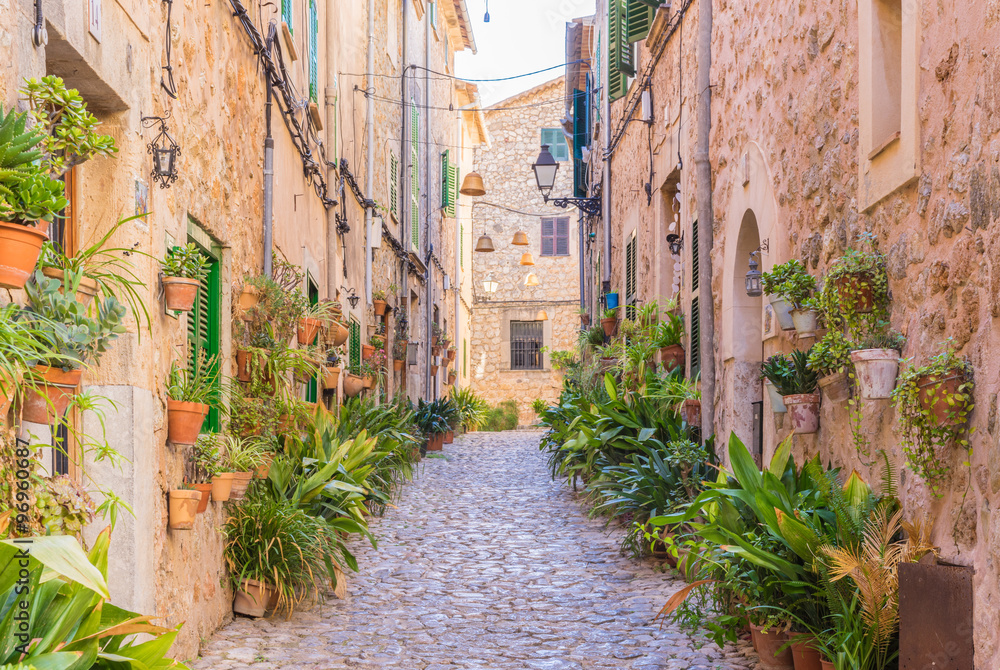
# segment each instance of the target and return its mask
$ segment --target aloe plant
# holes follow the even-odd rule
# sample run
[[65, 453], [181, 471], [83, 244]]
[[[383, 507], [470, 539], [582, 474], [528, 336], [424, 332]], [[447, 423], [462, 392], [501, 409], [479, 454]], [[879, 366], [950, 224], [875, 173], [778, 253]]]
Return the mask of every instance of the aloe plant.
[[25, 225], [42, 220], [51, 221], [55, 214], [67, 206], [63, 183], [49, 175], [39, 162], [44, 153], [36, 147], [46, 138], [36, 130], [26, 130], [27, 115], [10, 112], [5, 116], [0, 106], [0, 218]]

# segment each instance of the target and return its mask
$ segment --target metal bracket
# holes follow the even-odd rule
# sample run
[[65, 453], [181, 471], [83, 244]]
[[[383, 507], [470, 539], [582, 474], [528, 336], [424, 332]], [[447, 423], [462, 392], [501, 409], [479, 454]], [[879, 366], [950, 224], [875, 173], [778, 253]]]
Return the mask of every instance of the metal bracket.
[[572, 205], [587, 215], [592, 216], [600, 214], [602, 206], [602, 200], [601, 195], [587, 198], [555, 198], [551, 201], [554, 206], [561, 208], [567, 208]]

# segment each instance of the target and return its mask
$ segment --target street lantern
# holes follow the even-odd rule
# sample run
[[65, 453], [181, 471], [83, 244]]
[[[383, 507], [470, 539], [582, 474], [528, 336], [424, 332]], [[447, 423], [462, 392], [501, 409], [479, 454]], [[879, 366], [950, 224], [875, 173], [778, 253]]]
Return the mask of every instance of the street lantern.
[[682, 240], [681, 236], [674, 233], [667, 235], [666, 240], [673, 255], [679, 255], [682, 249]]
[[535, 175], [538, 188], [546, 202], [554, 186], [557, 172], [559, 165], [550, 152], [548, 143], [541, 146], [541, 151], [532, 167]]
[[758, 264], [755, 259], [758, 251], [750, 252], [749, 265], [749, 270], [746, 274], [745, 281], [746, 294], [750, 297], [760, 297], [762, 294], [761, 279], [761, 273], [758, 269]]
[[169, 188], [170, 184], [177, 179], [177, 157], [180, 153], [180, 147], [167, 132], [166, 117], [143, 117], [141, 120], [144, 127], [150, 128], [159, 123], [159, 132], [147, 146], [147, 153], [151, 154], [153, 159], [153, 169], [150, 176], [154, 181], [158, 181], [161, 188]]
[[496, 292], [498, 288], [498, 284], [491, 276], [486, 278], [483, 283], [484, 291], [488, 294], [492, 294]]

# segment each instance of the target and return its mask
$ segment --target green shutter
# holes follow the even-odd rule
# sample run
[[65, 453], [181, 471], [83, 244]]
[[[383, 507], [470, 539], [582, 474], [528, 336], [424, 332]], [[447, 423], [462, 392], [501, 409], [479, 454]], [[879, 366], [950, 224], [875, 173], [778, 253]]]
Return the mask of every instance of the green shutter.
[[629, 0], [609, 0], [609, 48], [608, 52], [609, 58], [609, 75], [617, 71], [630, 76], [635, 74], [634, 59], [634, 50], [628, 38], [627, 13], [626, 4]]
[[411, 100], [411, 229], [411, 246], [414, 251], [419, 251], [419, 196], [420, 192], [419, 159], [419, 144], [420, 140], [419, 119], [420, 115], [415, 100]]
[[[313, 403], [318, 402], [319, 396], [319, 377], [309, 378], [306, 390], [305, 401]], [[309, 304], [315, 306], [319, 301], [319, 289], [310, 276], [307, 280], [308, 290], [308, 298]], [[317, 345], [319, 338], [318, 334], [310, 345]]]
[[449, 187], [449, 170], [450, 162], [449, 150], [446, 150], [441, 154], [440, 167], [441, 181], [440, 179], [441, 193], [440, 208], [447, 210], [450, 204], [451, 191]]
[[573, 157], [574, 179], [574, 193], [576, 197], [585, 197], [587, 193], [587, 166], [583, 159], [583, 148], [589, 146], [589, 134], [588, 130], [589, 120], [589, 75], [587, 85], [587, 91], [576, 89], [573, 94]]
[[[217, 357], [220, 351], [220, 313], [221, 293], [220, 272], [218, 260], [202, 249], [202, 254], [210, 261], [208, 276], [202, 281], [196, 296], [194, 307], [187, 317], [188, 361], [188, 371], [194, 371], [201, 362]], [[214, 431], [219, 430], [220, 420], [218, 409], [212, 409], [206, 419], [205, 428]], [[221, 364], [216, 358], [215, 365]]]
[[287, 24], [291, 33], [294, 34], [294, 27], [292, 11], [292, 0], [281, 0], [281, 11], [282, 21]]
[[352, 318], [349, 324], [349, 343], [348, 341], [350, 368], [355, 374], [361, 365], [361, 341], [360, 326], [358, 322]]
[[390, 170], [389, 183], [390, 213], [398, 222], [399, 216], [399, 161], [394, 152], [390, 151], [389, 170]]
[[310, 98], [313, 102], [317, 102], [318, 90], [318, 17], [316, 4], [315, 0], [310, 0], [309, 5], [309, 16], [310, 20], [309, 35], [309, 92]]
[[443, 157], [442, 166], [442, 206], [445, 210], [444, 215], [455, 219], [456, 216], [458, 191], [458, 166], [451, 163], [449, 153], [446, 151]]
[[643, 0], [626, 0], [626, 26], [627, 39], [629, 43], [637, 42], [645, 39], [649, 32], [655, 17], [656, 8]]

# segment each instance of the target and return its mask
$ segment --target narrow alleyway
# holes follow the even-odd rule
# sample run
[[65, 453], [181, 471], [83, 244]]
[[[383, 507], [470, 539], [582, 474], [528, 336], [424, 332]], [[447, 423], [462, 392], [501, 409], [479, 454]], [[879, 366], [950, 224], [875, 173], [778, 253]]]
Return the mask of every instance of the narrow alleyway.
[[380, 541], [378, 550], [357, 546], [361, 573], [350, 576], [347, 601], [329, 600], [325, 607], [297, 612], [292, 619], [238, 619], [217, 633], [191, 667], [201, 670], [278, 669], [399, 668], [405, 670], [511, 669], [566, 670], [588, 668], [692, 670], [752, 669], [753, 661], [733, 647], [721, 652], [710, 641], [698, 648], [686, 634], [650, 622], [655, 612], [680, 585], [646, 564], [619, 556], [615, 539], [606, 535], [599, 520], [588, 520], [566, 486], [551, 481], [537, 445], [540, 433], [473, 433], [446, 447], [445, 458], [427, 458], [415, 482], [407, 487], [399, 506], [372, 527]]

